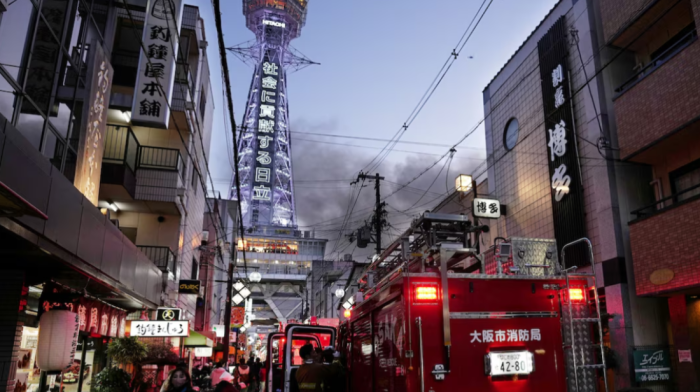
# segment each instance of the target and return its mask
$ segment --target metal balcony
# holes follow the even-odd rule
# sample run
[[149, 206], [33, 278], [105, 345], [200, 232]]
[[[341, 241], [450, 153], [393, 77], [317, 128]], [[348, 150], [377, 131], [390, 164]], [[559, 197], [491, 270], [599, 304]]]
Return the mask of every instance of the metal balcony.
[[176, 256], [172, 250], [168, 247], [158, 246], [147, 246], [137, 245], [137, 248], [142, 252], [164, 273], [175, 274]]

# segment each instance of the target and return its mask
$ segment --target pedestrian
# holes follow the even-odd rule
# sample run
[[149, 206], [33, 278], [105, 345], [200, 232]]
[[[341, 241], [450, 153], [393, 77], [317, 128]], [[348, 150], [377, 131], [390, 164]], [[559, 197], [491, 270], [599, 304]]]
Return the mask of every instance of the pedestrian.
[[262, 362], [262, 365], [260, 371], [260, 381], [261, 379], [260, 386], [260, 390], [263, 391], [265, 390], [265, 386], [267, 381], [268, 363], [268, 359], [266, 359], [266, 360]]
[[251, 367], [247, 365], [245, 359], [241, 357], [239, 365], [236, 368], [233, 376], [235, 385], [239, 387], [241, 392], [247, 392], [249, 391], [248, 387], [251, 381]]
[[195, 392], [192, 385], [192, 381], [190, 375], [185, 368], [177, 367], [176, 369], [172, 370], [169, 374], [167, 379], [164, 383], [161, 389], [161, 392]]
[[338, 392], [345, 392], [347, 387], [347, 369], [345, 365], [344, 360], [340, 352], [334, 350], [333, 355], [333, 359], [331, 365], [331, 373], [333, 374], [332, 378], [330, 382], [330, 387], [329, 391]]
[[217, 363], [216, 368], [212, 371], [211, 376], [211, 387], [216, 387], [220, 380], [223, 374], [231, 374], [226, 371], [225, 364], [223, 361], [221, 361]]
[[261, 359], [258, 357], [256, 357], [252, 367], [252, 376], [255, 388], [253, 390], [257, 392], [260, 388], [261, 381], [261, 372], [262, 364]]
[[221, 376], [220, 380], [217, 386], [214, 390], [214, 392], [238, 392], [238, 388], [233, 385], [234, 378], [231, 374], [227, 372]]
[[328, 383], [329, 372], [327, 367], [318, 362], [322, 359], [317, 357], [317, 352], [311, 344], [306, 344], [299, 349], [299, 355], [303, 358], [303, 363], [298, 369], [296, 375], [296, 379], [300, 392], [324, 392], [325, 385]]

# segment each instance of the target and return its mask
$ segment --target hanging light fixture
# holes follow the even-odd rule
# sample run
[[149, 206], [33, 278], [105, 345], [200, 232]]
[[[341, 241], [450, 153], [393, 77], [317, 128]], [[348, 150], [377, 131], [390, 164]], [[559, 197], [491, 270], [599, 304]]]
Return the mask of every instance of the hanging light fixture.
[[456, 178], [455, 183], [455, 190], [459, 192], [468, 192], [472, 189], [473, 179], [471, 175], [461, 174]]

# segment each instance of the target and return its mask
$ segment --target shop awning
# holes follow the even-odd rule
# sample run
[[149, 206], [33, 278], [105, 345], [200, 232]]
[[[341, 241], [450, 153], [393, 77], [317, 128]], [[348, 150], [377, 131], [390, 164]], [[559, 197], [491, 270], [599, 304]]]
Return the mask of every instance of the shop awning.
[[184, 338], [184, 347], [213, 347], [213, 339], [206, 336], [201, 332], [194, 331], [190, 331], [189, 337]]

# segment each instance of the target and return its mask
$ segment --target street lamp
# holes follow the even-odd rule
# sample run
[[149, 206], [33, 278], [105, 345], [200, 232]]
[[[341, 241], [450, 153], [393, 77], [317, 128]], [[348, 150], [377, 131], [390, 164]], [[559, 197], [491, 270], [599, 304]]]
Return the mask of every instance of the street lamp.
[[461, 192], [469, 192], [472, 188], [473, 183], [473, 179], [471, 175], [461, 174], [456, 178], [455, 183], [455, 187], [456, 191]]
[[261, 273], [256, 271], [250, 273], [249, 278], [250, 281], [254, 283], [257, 283], [261, 281], [262, 277]]
[[343, 298], [345, 295], [345, 290], [343, 288], [339, 288], [335, 290], [335, 296], [338, 298]]

